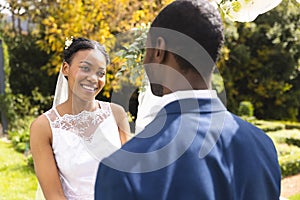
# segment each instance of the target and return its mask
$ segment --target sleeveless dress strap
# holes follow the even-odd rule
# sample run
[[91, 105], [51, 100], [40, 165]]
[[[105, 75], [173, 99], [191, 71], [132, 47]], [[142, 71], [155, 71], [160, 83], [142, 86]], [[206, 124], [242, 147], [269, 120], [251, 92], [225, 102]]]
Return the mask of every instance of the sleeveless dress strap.
[[111, 111], [110, 103], [108, 102], [98, 101], [99, 104], [101, 109], [108, 111]]
[[55, 107], [52, 108], [44, 113], [45, 117], [46, 116], [50, 123], [53, 122], [59, 118], [60, 118], [60, 116]]

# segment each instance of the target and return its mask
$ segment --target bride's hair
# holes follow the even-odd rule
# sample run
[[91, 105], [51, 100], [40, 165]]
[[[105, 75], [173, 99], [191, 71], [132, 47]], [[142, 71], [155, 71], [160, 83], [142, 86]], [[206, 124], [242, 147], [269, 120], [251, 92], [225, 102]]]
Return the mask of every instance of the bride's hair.
[[70, 44], [67, 46], [65, 48], [63, 52], [63, 60], [68, 63], [71, 64], [73, 57], [75, 53], [81, 50], [96, 49], [100, 51], [104, 56], [106, 60], [106, 62], [107, 66], [110, 62], [109, 56], [108, 55], [106, 51], [104, 46], [99, 43], [99, 42], [80, 37], [79, 38], [75, 38], [72, 37], [71, 41], [70, 39]]

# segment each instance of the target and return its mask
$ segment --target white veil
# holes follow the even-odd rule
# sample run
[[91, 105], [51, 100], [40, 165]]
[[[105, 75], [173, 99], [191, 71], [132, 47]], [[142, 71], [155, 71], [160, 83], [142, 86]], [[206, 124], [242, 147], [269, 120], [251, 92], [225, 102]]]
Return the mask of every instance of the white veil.
[[68, 96], [68, 84], [67, 80], [62, 73], [62, 66], [61, 66], [57, 81], [56, 85], [54, 98], [52, 107], [53, 106], [54, 107], [61, 103], [62, 103], [67, 100]]

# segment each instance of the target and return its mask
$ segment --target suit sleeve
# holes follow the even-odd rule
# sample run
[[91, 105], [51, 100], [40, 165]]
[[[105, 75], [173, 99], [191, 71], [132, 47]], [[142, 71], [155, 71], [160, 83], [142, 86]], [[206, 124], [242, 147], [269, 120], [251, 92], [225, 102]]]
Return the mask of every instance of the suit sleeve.
[[113, 169], [101, 163], [100, 163], [97, 174], [95, 185], [95, 200], [121, 200], [119, 199], [126, 200], [134, 200], [134, 194], [126, 173]]

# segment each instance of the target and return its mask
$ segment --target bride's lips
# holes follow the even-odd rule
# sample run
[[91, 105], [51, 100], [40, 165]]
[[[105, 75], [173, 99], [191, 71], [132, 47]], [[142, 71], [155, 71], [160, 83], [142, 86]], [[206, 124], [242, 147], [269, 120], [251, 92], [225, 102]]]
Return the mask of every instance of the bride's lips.
[[90, 85], [80, 84], [82, 88], [85, 88], [83, 89], [87, 90], [91, 92], [93, 92], [97, 91], [98, 87], [94, 86], [95, 85]]

